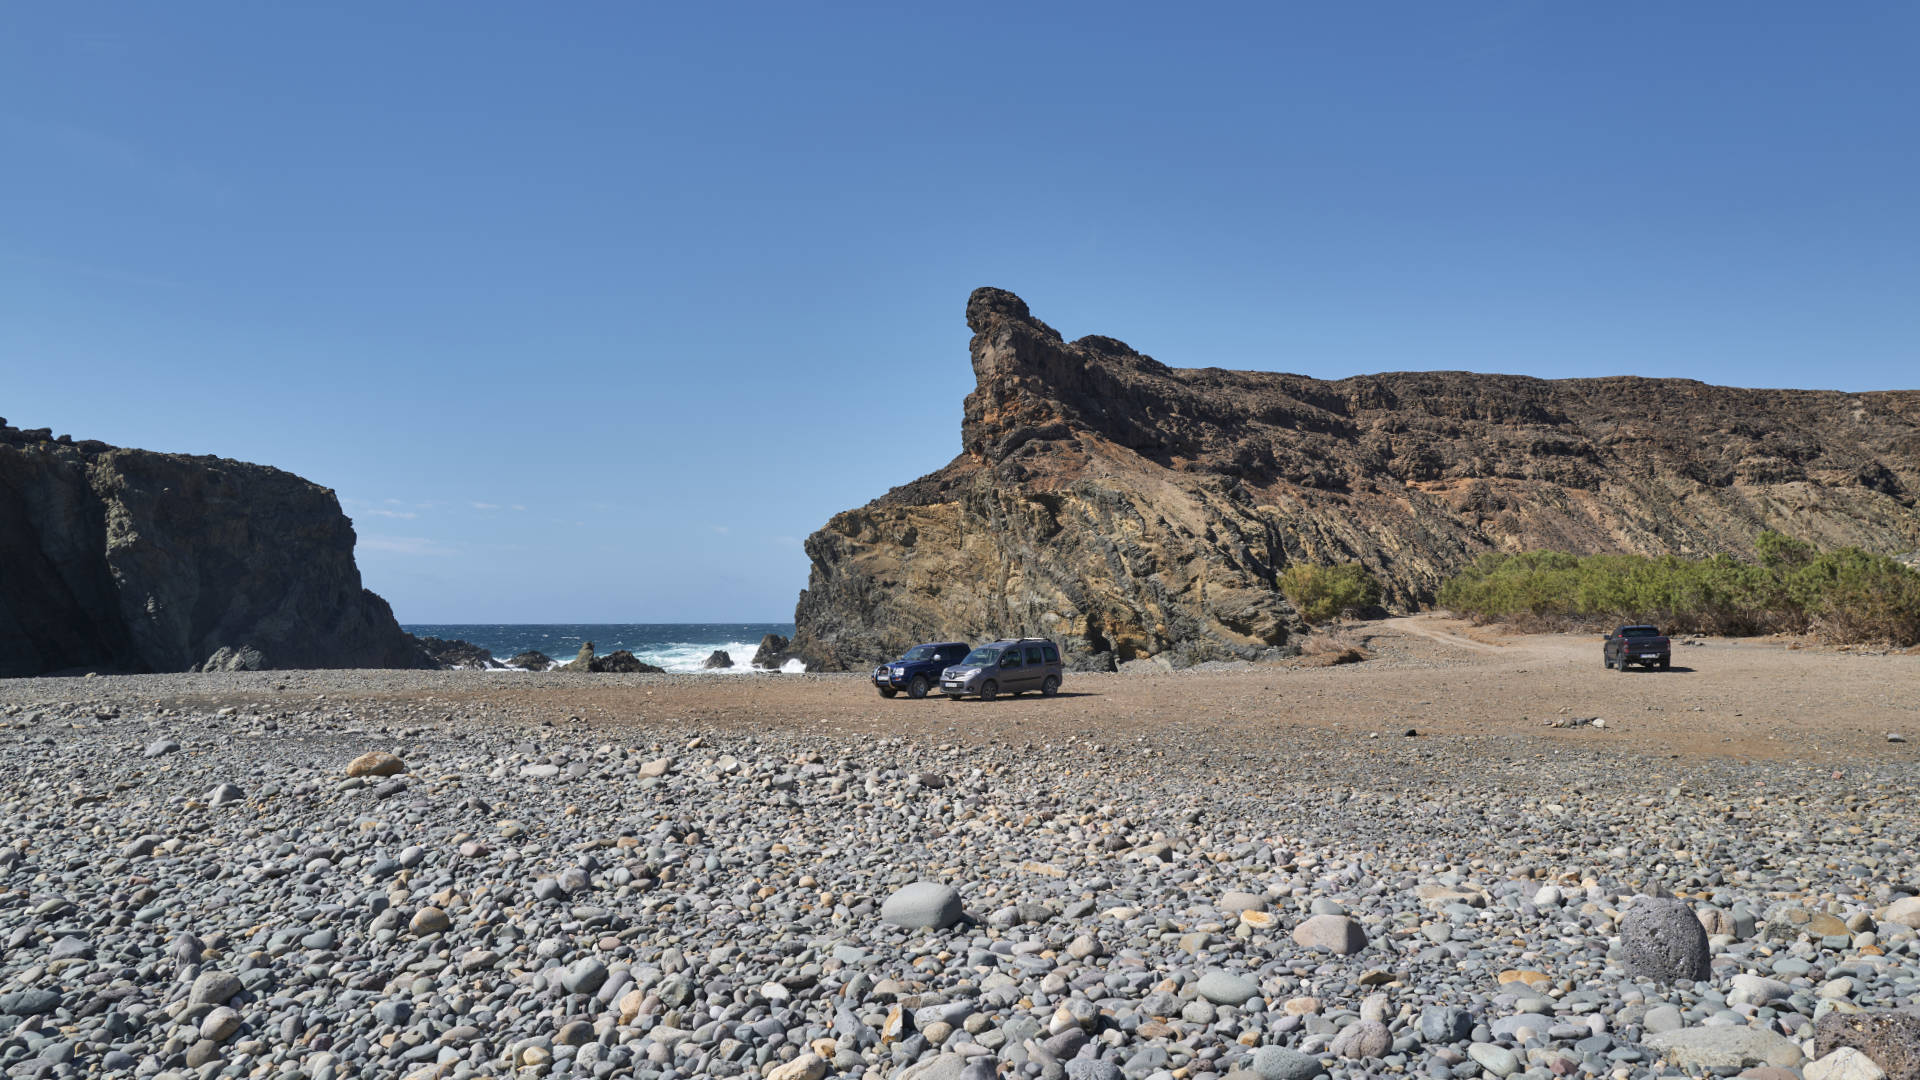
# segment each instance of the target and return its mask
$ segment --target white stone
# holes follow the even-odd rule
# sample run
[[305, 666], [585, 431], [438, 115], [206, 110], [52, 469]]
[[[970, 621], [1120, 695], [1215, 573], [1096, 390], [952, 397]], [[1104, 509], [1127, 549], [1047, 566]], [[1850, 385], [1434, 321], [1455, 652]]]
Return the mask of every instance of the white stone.
[[1803, 1069], [1804, 1080], [1882, 1080], [1886, 1075], [1882, 1069], [1862, 1052], [1852, 1047], [1840, 1047], [1824, 1057], [1806, 1064]]

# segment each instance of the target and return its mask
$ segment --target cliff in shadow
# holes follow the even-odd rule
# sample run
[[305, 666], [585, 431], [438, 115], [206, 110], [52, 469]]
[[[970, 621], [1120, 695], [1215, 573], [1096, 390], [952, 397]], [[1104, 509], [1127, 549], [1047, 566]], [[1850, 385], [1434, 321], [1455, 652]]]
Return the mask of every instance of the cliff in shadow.
[[47, 429], [21, 431], [0, 421], [0, 675], [13, 676], [72, 670], [157, 671], [436, 666], [399, 627], [385, 601], [363, 588], [353, 556], [355, 534], [332, 491], [280, 470], [218, 458], [156, 453], [52, 436]]
[[1290, 374], [1171, 368], [1108, 336], [1067, 341], [1006, 290], [981, 288], [966, 305], [976, 389], [966, 397], [960, 455], [944, 468], [835, 517], [806, 541], [811, 576], [797, 606], [792, 650], [816, 670], [860, 669], [919, 641], [1039, 634], [1059, 639], [1076, 666], [1090, 670], [1158, 654], [1175, 664], [1272, 655], [1303, 629], [1275, 582], [1288, 564], [1360, 561], [1383, 580], [1392, 607], [1427, 604], [1446, 577], [1482, 552], [1532, 550], [1751, 555], [1755, 534], [1769, 528], [1825, 546], [1852, 545], [1895, 555], [1920, 549], [1920, 393], [1728, 389], [1685, 380], [1626, 377], [1562, 380], [1452, 372], [1378, 374], [1328, 382]]

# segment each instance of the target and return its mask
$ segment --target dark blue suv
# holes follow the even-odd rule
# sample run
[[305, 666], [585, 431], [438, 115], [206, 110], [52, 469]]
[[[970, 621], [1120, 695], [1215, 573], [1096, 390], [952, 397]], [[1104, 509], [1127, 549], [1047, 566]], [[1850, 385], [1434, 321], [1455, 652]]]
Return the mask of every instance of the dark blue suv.
[[872, 679], [881, 696], [890, 699], [903, 689], [910, 698], [920, 699], [937, 686], [943, 669], [961, 661], [970, 651], [970, 646], [963, 642], [921, 644], [909, 649], [898, 659], [873, 669]]

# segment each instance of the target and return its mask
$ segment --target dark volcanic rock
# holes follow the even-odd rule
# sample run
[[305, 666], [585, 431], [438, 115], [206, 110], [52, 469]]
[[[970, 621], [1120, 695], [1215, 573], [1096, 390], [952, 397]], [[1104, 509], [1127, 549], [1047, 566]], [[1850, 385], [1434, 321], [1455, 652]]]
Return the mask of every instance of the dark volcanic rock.
[[449, 669], [486, 669], [503, 667], [487, 650], [465, 641], [456, 639], [448, 640], [431, 636], [420, 638], [416, 636], [416, 640], [424, 651], [441, 667]]
[[546, 655], [535, 650], [530, 650], [515, 655], [509, 659], [509, 666], [534, 671], [546, 671], [554, 666], [554, 661]]
[[715, 650], [702, 663], [702, 669], [729, 669], [734, 666], [734, 662], [729, 654], [724, 650]]
[[1887, 1074], [1887, 1080], [1920, 1080], [1920, 1009], [1881, 1009], [1855, 1013], [1830, 1012], [1817, 1022], [1814, 1029], [1815, 1058], [1824, 1057], [1839, 1047], [1851, 1047], [1862, 1052]]
[[71, 669], [151, 671], [435, 666], [396, 622], [386, 602], [363, 587], [353, 557], [355, 534], [332, 491], [277, 469], [223, 459], [116, 448], [97, 441], [54, 441], [45, 430], [21, 431], [0, 425], [0, 675], [28, 675]]
[[1614, 377], [1555, 381], [1460, 372], [1387, 373], [1327, 382], [1293, 374], [1170, 368], [1107, 336], [1066, 341], [1005, 290], [978, 289], [967, 305], [976, 388], [966, 399], [960, 456], [942, 469], [835, 518], [807, 540], [811, 578], [797, 605], [793, 650], [815, 670], [859, 669], [921, 641], [1041, 634], [1059, 640], [1075, 667], [1102, 668], [1149, 655], [1177, 664], [1267, 655], [1303, 628], [1275, 584], [1288, 564], [1360, 561], [1382, 579], [1392, 608], [1428, 603], [1444, 580], [1480, 554], [1501, 549], [1753, 556], [1753, 537], [1769, 528], [1831, 546], [1850, 544], [1893, 555], [1920, 549], [1920, 391], [1859, 393], [1719, 388], [1685, 380]]
[[665, 673], [663, 668], [641, 662], [629, 650], [618, 650], [605, 656], [592, 659], [589, 668], [591, 672], [608, 673]]
[[789, 639], [781, 635], [769, 633], [763, 637], [751, 661], [751, 666], [755, 668], [780, 669], [791, 657]]
[[1668, 983], [1683, 980], [1704, 981], [1711, 977], [1711, 954], [1707, 935], [1692, 907], [1686, 901], [1673, 897], [1642, 896], [1621, 919], [1620, 932], [1623, 967], [1630, 976]]

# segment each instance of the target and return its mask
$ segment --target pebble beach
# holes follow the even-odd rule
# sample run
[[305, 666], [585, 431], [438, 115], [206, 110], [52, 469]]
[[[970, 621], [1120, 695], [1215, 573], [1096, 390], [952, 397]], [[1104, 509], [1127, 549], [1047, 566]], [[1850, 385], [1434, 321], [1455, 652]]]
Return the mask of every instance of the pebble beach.
[[[1283, 1078], [1735, 1075], [1875, 1080], [1917, 1045], [1897, 1014], [1920, 994], [1917, 768], [1895, 701], [1920, 675], [1920, 658], [1780, 650], [1731, 675], [1617, 677], [1549, 639], [1484, 643], [1462, 627], [1381, 632], [1362, 665], [1073, 678], [1059, 700], [880, 702], [859, 676], [604, 676], [474, 672], [306, 672], [15, 680], [1, 683], [0, 1069], [20, 1077], [863, 1077]], [[1744, 684], [1757, 702], [1825, 694], [1835, 716], [1780, 735], [1714, 697]], [[1695, 652], [1701, 673], [1758, 653], [1732, 643]], [[1818, 685], [1828, 670], [1853, 671], [1860, 702]], [[1649, 694], [1692, 727], [1647, 721]], [[1571, 704], [1588, 684], [1606, 716]]]

